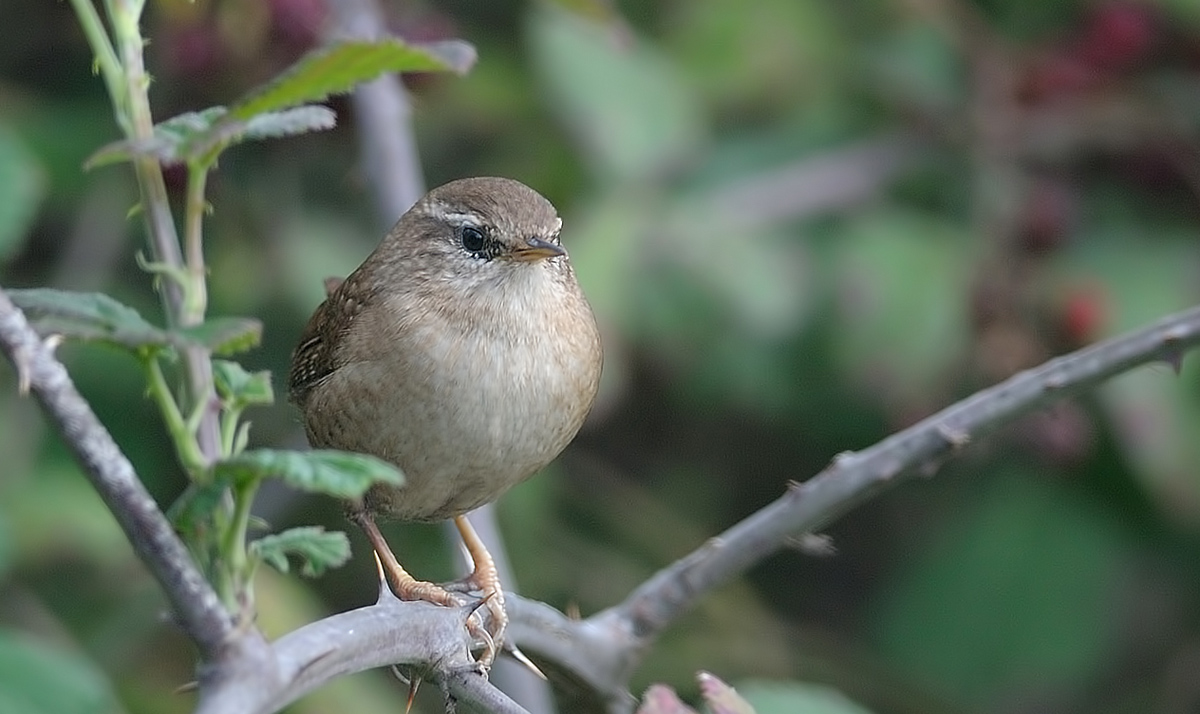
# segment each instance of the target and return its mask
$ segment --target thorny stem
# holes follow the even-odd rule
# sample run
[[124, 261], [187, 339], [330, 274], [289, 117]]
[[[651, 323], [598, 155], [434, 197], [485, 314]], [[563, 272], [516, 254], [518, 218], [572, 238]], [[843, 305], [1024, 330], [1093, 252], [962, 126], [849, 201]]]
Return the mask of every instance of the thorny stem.
[[[251, 507], [257, 487], [257, 483], [251, 482], [235, 486], [233, 495], [234, 513], [221, 548], [229, 562], [222, 570], [219, 590], [223, 600], [233, 613], [243, 613], [243, 618], [251, 612], [253, 606], [249, 589], [245, 587], [249, 574], [248, 562], [246, 555], [246, 539], [251, 513]], [[241, 599], [245, 592], [245, 600]]]
[[114, 102], [114, 114], [122, 129], [129, 133], [128, 125], [116, 99], [125, 95], [124, 80], [121, 64], [110, 41], [106, 30], [92, 0], [70, 0], [95, 56], [95, 66], [104, 80], [108, 91]]
[[185, 325], [199, 324], [203, 321], [207, 306], [206, 268], [204, 260], [202, 227], [203, 219], [207, 206], [205, 195], [209, 164], [205, 162], [195, 162], [188, 165], [188, 185], [185, 214], [185, 247], [186, 269], [189, 285], [182, 308], [181, 323]]
[[192, 480], [200, 480], [205, 470], [205, 460], [193, 433], [180, 411], [163, 374], [158, 357], [152, 354], [146, 354], [143, 358], [148, 384], [149, 393], [158, 406], [177, 450], [181, 462]]

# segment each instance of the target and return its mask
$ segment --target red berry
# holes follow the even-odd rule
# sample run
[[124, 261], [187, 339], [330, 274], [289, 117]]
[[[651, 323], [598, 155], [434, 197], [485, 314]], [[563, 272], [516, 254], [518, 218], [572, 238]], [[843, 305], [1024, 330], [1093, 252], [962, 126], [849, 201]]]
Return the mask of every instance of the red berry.
[[1067, 294], [1061, 310], [1060, 325], [1066, 340], [1072, 345], [1083, 345], [1092, 342], [1102, 334], [1108, 317], [1106, 293], [1102, 285], [1091, 285], [1073, 289]]
[[1140, 60], [1155, 42], [1158, 30], [1150, 9], [1145, 3], [1122, 0], [1114, 0], [1101, 5], [1091, 13], [1084, 30], [1081, 49], [1084, 57], [1095, 66], [1105, 69], [1123, 69]]

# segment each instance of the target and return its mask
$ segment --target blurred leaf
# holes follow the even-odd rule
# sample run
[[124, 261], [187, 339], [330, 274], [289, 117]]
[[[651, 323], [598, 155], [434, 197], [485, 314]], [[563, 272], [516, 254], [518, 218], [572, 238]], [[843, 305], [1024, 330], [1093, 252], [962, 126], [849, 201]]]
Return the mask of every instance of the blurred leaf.
[[191, 485], [172, 505], [168, 511], [167, 516], [177, 531], [186, 534], [194, 533], [200, 526], [209, 522], [209, 518], [219, 505], [228, 488], [228, 482], [220, 479], [201, 485]]
[[20, 245], [36, 215], [44, 194], [45, 180], [41, 166], [16, 135], [6, 125], [0, 124], [0, 261], [13, 253]]
[[269, 371], [249, 373], [238, 363], [225, 360], [213, 360], [214, 381], [218, 394], [225, 400], [240, 408], [256, 405], [270, 405], [275, 401]]
[[771, 339], [795, 333], [801, 325], [813, 286], [808, 274], [807, 253], [803, 244], [788, 235], [762, 228], [752, 229], [741, 222], [740, 217], [713, 210], [705, 205], [705, 194], [678, 201], [668, 208], [662, 224], [658, 225], [646, 242], [661, 255], [682, 266], [732, 314], [730, 320], [742, 334], [753, 339]]
[[121, 141], [110, 143], [97, 151], [85, 162], [85, 168], [92, 168], [130, 159], [134, 154], [145, 154], [153, 156], [166, 165], [203, 158], [211, 151], [244, 141], [280, 137], [333, 128], [336, 123], [336, 114], [324, 106], [307, 105], [275, 112], [262, 113], [247, 120], [231, 118], [226, 107], [219, 106], [175, 116], [154, 126], [154, 137], [146, 142]]
[[15, 544], [9, 520], [0, 512], [0, 577], [2, 577], [9, 568], [13, 561], [15, 554], [14, 550]]
[[738, 691], [744, 699], [750, 703], [758, 714], [871, 714], [869, 710], [850, 699], [836, 689], [823, 685], [799, 682], [778, 682], [750, 681], [739, 684]]
[[533, 12], [530, 33], [533, 49], [554, 108], [585, 149], [595, 169], [614, 179], [651, 178], [687, 161], [702, 141], [705, 132], [700, 118], [705, 115], [666, 56], [637, 37], [615, 34], [609, 26], [597, 24], [546, 5]]
[[342, 451], [318, 450], [303, 452], [260, 449], [244, 452], [214, 465], [214, 475], [240, 484], [272, 476], [280, 478], [289, 485], [303, 491], [321, 493], [341, 498], [358, 498], [374, 483], [403, 484], [403, 476], [396, 467], [372, 456]]
[[302, 562], [301, 574], [307, 577], [317, 577], [330, 568], [340, 567], [349, 559], [351, 552], [348, 538], [344, 532], [326, 532], [322, 526], [292, 528], [277, 534], [266, 535], [250, 544], [250, 551], [283, 573], [289, 572], [288, 554], [298, 556]]
[[35, 640], [8, 631], [0, 630], [0, 712], [16, 714], [107, 714], [117, 707], [108, 684], [101, 670], [90, 662], [78, 656], [53, 649]]
[[911, 22], [900, 27], [888, 38], [880, 49], [877, 63], [881, 88], [898, 102], [919, 107], [928, 114], [953, 112], [966, 93], [960, 51], [951, 45], [944, 30], [924, 22]]
[[966, 231], [935, 217], [881, 209], [849, 220], [833, 246], [832, 265], [828, 271], [835, 282], [830, 288], [839, 306], [836, 341], [841, 361], [860, 383], [880, 391], [883, 399], [903, 403], [935, 395], [951, 364], [961, 353], [967, 332], [967, 317], [964, 299], [971, 276], [972, 252]]
[[1130, 555], [1113, 522], [1078, 497], [1048, 480], [1048, 475], [1010, 473], [988, 475], [988, 479], [923, 552], [911, 556], [891, 587], [883, 591], [877, 631], [882, 649], [899, 668], [916, 676], [922, 684], [961, 697], [968, 706], [992, 703], [1003, 691], [1018, 691], [1034, 682], [1039, 689], [1088, 687], [1109, 657], [1119, 623], [1112, 615], [1122, 567]]
[[205, 346], [216, 355], [227, 355], [248, 350], [260, 344], [262, 329], [261, 321], [251, 318], [219, 317], [207, 320], [199, 325], [179, 329], [171, 332], [173, 341], [177, 341], [176, 336], [189, 343]]
[[550, 0], [556, 4], [568, 11], [597, 22], [615, 22], [619, 17], [611, 0]]
[[1161, 511], [1178, 525], [1193, 528], [1200, 522], [1200, 406], [1195, 397], [1200, 379], [1200, 365], [1195, 355], [1185, 359], [1183, 372], [1179, 377], [1166, 365], [1137, 370], [1120, 376], [1101, 386], [1098, 392], [1111, 418], [1112, 427], [1121, 449], [1141, 487], [1151, 496]]
[[332, 94], [347, 92], [357, 84], [371, 80], [386, 72], [429, 72], [450, 71], [464, 75], [475, 62], [476, 54], [472, 46], [458, 39], [424, 44], [408, 43], [396, 38], [387, 38], [373, 41], [355, 40], [337, 42], [310, 52], [270, 82], [253, 90], [229, 108], [229, 116], [234, 119], [247, 120], [264, 113], [283, 109], [307, 102], [320, 102]]
[[[848, 86], [858, 82], [855, 65], [860, 62], [855, 43], [839, 5], [810, 0], [757, 0], [752, 3], [692, 2], [677, 6], [661, 29], [687, 75], [688, 86], [697, 87], [716, 108], [741, 116], [772, 117], [778, 120], [799, 110], [808, 114], [805, 122], [777, 121], [788, 132], [810, 132], [813, 118], [825, 122], [836, 115], [843, 124], [861, 119], [862, 109], [844, 107]], [[774, 122], [756, 122], [752, 130], [735, 132], [742, 138], [751, 138]]]

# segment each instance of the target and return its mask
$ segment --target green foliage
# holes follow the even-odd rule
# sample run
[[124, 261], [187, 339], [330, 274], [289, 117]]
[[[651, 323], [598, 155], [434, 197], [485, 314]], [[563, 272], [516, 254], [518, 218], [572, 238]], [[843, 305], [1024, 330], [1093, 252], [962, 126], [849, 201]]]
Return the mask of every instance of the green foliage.
[[757, 714], [871, 714], [869, 710], [850, 699], [835, 689], [822, 685], [798, 682], [779, 682], [752, 681], [740, 683], [737, 691], [754, 709]]
[[302, 563], [301, 574], [307, 577], [318, 577], [327, 569], [342, 566], [350, 558], [350, 544], [344, 532], [327, 532], [321, 527], [297, 527], [275, 534], [264, 536], [250, 543], [251, 553], [282, 572], [289, 572], [288, 554], [299, 557]]
[[612, 26], [599, 25], [549, 7], [534, 15], [530, 27], [531, 40], [555, 107], [586, 148], [591, 165], [609, 179], [650, 179], [685, 161], [700, 146], [704, 133], [695, 98], [687, 89], [668, 59], [649, 43], [640, 42], [635, 36], [626, 38], [628, 45], [622, 48]]
[[94, 153], [85, 164], [86, 169], [129, 160], [137, 154], [152, 156], [164, 164], [186, 163], [205, 159], [225, 148], [244, 141], [278, 138], [332, 128], [336, 122], [336, 115], [330, 109], [320, 106], [304, 106], [256, 115], [246, 119], [231, 118], [227, 108], [218, 106], [198, 112], [191, 112], [178, 115], [156, 125], [153, 139], [145, 142], [126, 140], [111, 143]]
[[0, 712], [27, 714], [105, 714], [114, 711], [116, 704], [104, 675], [94, 664], [79, 656], [48, 647], [40, 642], [0, 629]]
[[949, 523], [930, 548], [907, 561], [907, 565], [881, 605], [878, 632], [883, 648], [899, 668], [925, 683], [937, 683], [962, 700], [983, 705], [996, 700], [1017, 679], [1034, 675], [1044, 687], [1085, 686], [1116, 634], [1109, 612], [1120, 588], [1115, 576], [1129, 552], [1120, 532], [1087, 503], [1032, 473], [991, 474], [989, 483], [975, 488], [976, 502]]
[[219, 396], [233, 409], [240, 409], [251, 406], [268, 405], [274, 403], [274, 395], [269, 372], [263, 371], [252, 373], [246, 371], [240, 364], [226, 360], [213, 360], [214, 382]]
[[204, 484], [193, 484], [173, 503], [167, 515], [178, 532], [190, 535], [195, 535], [211, 527], [212, 515], [217, 512], [230, 487], [227, 481], [215, 480]]
[[381, 483], [399, 485], [403, 484], [403, 476], [395, 466], [371, 456], [340, 451], [318, 450], [303, 452], [258, 449], [245, 452], [217, 463], [213, 468], [215, 477], [240, 484], [257, 482], [266, 477], [275, 477], [300, 490], [343, 498], [359, 498], [372, 484]]
[[45, 189], [45, 182], [42, 170], [36, 159], [8, 126], [0, 122], [0, 260], [12, 254], [19, 246], [36, 214]]
[[202, 347], [216, 354], [227, 354], [243, 351], [257, 345], [261, 337], [261, 321], [247, 318], [217, 318], [192, 327], [169, 330], [152, 325], [135, 310], [102, 293], [81, 293], [45, 288], [8, 291], [14, 303], [23, 310], [39, 333], [46, 336], [56, 335], [71, 339], [103, 342], [138, 352], [148, 349]]
[[356, 85], [374, 78], [385, 72], [427, 72], [450, 71], [463, 75], [475, 62], [475, 51], [469, 44], [459, 41], [448, 41], [425, 44], [411, 44], [396, 38], [387, 38], [373, 41], [353, 40], [336, 42], [311, 52], [273, 80], [249, 93], [230, 107], [229, 115], [232, 119], [245, 120], [307, 102], [322, 101], [330, 95], [348, 91]]
[[971, 249], [958, 226], [901, 211], [879, 210], [851, 218], [832, 252], [830, 271], [841, 290], [841, 308], [847, 320], [836, 337], [840, 364], [851, 371], [855, 380], [874, 379], [880, 387], [902, 400], [914, 400], [931, 393], [957, 355], [968, 317], [965, 304], [957, 297], [966, 292], [968, 276], [961, 269], [969, 262]]

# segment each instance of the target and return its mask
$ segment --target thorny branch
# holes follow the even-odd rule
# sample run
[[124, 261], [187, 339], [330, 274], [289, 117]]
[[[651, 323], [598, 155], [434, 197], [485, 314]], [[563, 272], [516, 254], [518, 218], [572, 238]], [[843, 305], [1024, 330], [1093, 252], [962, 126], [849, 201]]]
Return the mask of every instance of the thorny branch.
[[[615, 712], [630, 712], [634, 701], [626, 689], [629, 678], [657, 636], [708, 591], [743, 572], [796, 536], [822, 527], [867, 498], [916, 474], [929, 475], [966, 445], [1026, 413], [1143, 364], [1160, 360], [1178, 368], [1184, 352], [1200, 343], [1200, 307], [1167, 317], [1148, 327], [1063, 356], [978, 393], [861, 452], [843, 454], [822, 472], [648, 580], [621, 604], [579, 622], [545, 605], [515, 598], [510, 602], [511, 634], [522, 648], [555, 661], [595, 689]], [[303, 627], [266, 647], [255, 630], [235, 628], [124, 458], [75, 389], [51, 349], [28, 326], [20, 312], [0, 293], [0, 346], [17, 369], [19, 384], [34, 391], [173, 604], [186, 631], [196, 640], [208, 662], [201, 675], [199, 712], [268, 714], [335, 677], [389, 663], [408, 663], [428, 668], [458, 697], [488, 704], [495, 711], [523, 711], [471, 672], [461, 611], [397, 601], [383, 593], [378, 604], [334, 616]]]

